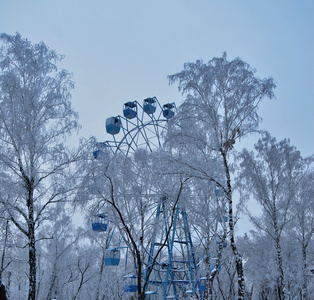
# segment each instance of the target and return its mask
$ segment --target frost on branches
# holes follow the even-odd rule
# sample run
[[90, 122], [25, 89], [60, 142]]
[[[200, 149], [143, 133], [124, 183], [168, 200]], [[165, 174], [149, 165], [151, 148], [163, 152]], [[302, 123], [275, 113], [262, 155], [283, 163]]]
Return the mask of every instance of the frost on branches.
[[49, 210], [52, 205], [69, 197], [71, 192], [71, 178], [68, 174], [69, 163], [75, 161], [76, 157], [64, 145], [65, 137], [79, 127], [77, 122], [78, 116], [72, 109], [70, 99], [70, 91], [74, 86], [69, 73], [64, 70], [58, 70], [56, 64], [63, 58], [55, 52], [49, 49], [44, 43], [32, 44], [18, 33], [15, 35], [1, 34], [0, 65], [0, 143], [1, 150], [0, 163], [2, 172], [1, 181], [1, 205], [6, 211], [6, 217], [10, 224], [20, 231], [28, 249], [28, 266], [29, 290], [28, 299], [36, 300], [36, 247], [37, 241], [36, 232], [49, 216]]
[[[273, 78], [258, 79], [255, 75], [255, 70], [239, 58], [229, 61], [225, 52], [222, 57], [212, 59], [206, 64], [199, 60], [194, 63], [185, 63], [182, 71], [176, 74], [168, 76], [170, 84], [178, 83], [179, 90], [186, 95], [186, 99], [180, 107], [176, 125], [169, 132], [169, 145], [178, 153], [182, 151], [189, 154], [193, 153], [193, 160], [185, 158], [181, 159], [181, 164], [190, 167], [190, 172], [199, 177], [213, 182], [223, 190], [228, 208], [228, 220], [230, 244], [234, 255], [238, 279], [238, 297], [245, 297], [245, 288], [242, 256], [237, 247], [234, 236], [234, 219], [231, 176], [231, 166], [229, 157], [237, 140], [257, 130], [261, 119], [257, 112], [259, 103], [265, 98], [274, 98], [273, 92], [275, 85]], [[217, 178], [213, 172], [214, 168], [210, 167], [212, 160], [219, 161], [224, 173], [223, 178]], [[204, 165], [204, 157], [209, 162]]]

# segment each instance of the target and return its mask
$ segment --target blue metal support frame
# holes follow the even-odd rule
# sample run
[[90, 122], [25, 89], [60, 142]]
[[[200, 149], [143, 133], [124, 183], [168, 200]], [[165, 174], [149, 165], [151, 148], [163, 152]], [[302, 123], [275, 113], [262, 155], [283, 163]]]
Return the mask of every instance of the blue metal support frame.
[[[179, 300], [179, 293], [184, 286], [188, 286], [190, 290], [186, 290], [186, 293], [197, 294], [200, 300], [203, 300], [202, 290], [197, 270], [198, 268], [196, 261], [195, 254], [186, 211], [178, 206], [175, 209], [173, 219], [173, 223], [171, 229], [169, 224], [170, 216], [166, 214], [168, 213], [163, 202], [158, 205], [156, 213], [156, 218], [149, 253], [147, 264], [147, 268], [145, 271], [144, 282], [148, 281], [145, 289], [145, 293], [154, 290], [162, 296], [161, 300], [172, 295], [174, 299]], [[152, 265], [156, 251], [156, 246], [161, 246], [163, 245], [168, 248], [166, 253], [168, 254], [167, 263], [163, 263], [161, 268], [161, 263], [156, 261], [154, 267]], [[160, 243], [155, 242], [158, 235], [157, 229], [160, 225], [162, 213], [164, 219], [163, 224], [164, 236], [168, 236], [167, 241]], [[178, 250], [175, 246], [176, 243], [181, 244], [181, 249], [185, 254], [185, 259], [174, 259], [174, 255]], [[177, 230], [181, 230], [183, 240], [177, 236]], [[178, 226], [178, 221], [181, 217], [181, 224], [180, 229]], [[155, 288], [151, 289], [153, 285]]]
[[[173, 247], [175, 238], [176, 224], [178, 216], [179, 210], [178, 206], [177, 205], [175, 212], [172, 229], [172, 237], [170, 241], [170, 246], [168, 252], [168, 267], [166, 275], [164, 284], [164, 288], [163, 299], [166, 299], [167, 294], [168, 290], [168, 284], [170, 272], [171, 269], [172, 271], [172, 261]], [[177, 295], [176, 288], [173, 275], [172, 273], [171, 275], [173, 291], [173, 292], [176, 298], [174, 299], [177, 299]]]

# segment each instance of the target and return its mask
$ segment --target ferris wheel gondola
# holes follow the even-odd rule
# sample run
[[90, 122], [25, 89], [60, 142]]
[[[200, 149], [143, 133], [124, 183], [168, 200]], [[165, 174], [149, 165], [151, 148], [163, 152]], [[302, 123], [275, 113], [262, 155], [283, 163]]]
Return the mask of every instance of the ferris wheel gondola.
[[93, 216], [92, 221], [92, 230], [98, 232], [106, 231], [108, 226], [108, 221], [107, 223], [106, 215], [104, 213], [100, 213]]

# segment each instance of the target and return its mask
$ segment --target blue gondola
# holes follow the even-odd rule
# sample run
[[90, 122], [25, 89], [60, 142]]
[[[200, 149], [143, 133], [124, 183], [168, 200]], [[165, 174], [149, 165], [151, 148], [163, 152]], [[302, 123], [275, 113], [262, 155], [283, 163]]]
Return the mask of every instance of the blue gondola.
[[222, 216], [224, 217], [219, 217], [218, 220], [220, 223], [227, 222], [228, 221], [228, 217], [226, 216]]
[[[223, 248], [226, 248], [228, 244], [227, 241], [224, 241], [223, 244]], [[217, 239], [216, 243], [218, 247], [219, 247], [219, 246], [222, 242], [218, 240]]]
[[207, 278], [205, 277], [201, 277], [200, 280], [200, 292], [205, 292], [206, 288], [206, 284], [205, 286]]
[[120, 250], [116, 248], [111, 248], [113, 249], [105, 249], [104, 257], [104, 261], [106, 266], [118, 266], [120, 262]]
[[98, 142], [100, 143], [96, 143], [95, 148], [96, 148], [94, 152], [93, 150], [93, 155], [94, 159], [96, 159], [104, 156], [104, 155], [106, 151], [107, 146], [105, 142]]
[[164, 105], [163, 106], [163, 116], [167, 119], [168, 119], [172, 118], [175, 114], [175, 104], [173, 103], [168, 103]]
[[92, 222], [92, 230], [95, 231], [99, 232], [102, 231], [106, 231], [108, 226], [108, 222], [105, 214], [101, 213], [94, 216]]
[[135, 275], [131, 275], [127, 276], [124, 276], [125, 282], [124, 287], [124, 291], [127, 292], [136, 292], [137, 290], [137, 276]]
[[136, 117], [137, 115], [137, 105], [135, 101], [133, 102], [128, 102], [124, 104], [124, 107], [123, 111], [124, 117], [128, 119], [132, 119]]
[[146, 98], [145, 100], [144, 98], [143, 104], [143, 108], [144, 112], [148, 114], [152, 114], [156, 111], [156, 107], [157, 103], [155, 98]]
[[[211, 262], [210, 268], [212, 272], [215, 268], [216, 270], [216, 262], [217, 258], [213, 258], [210, 260], [214, 262], [212, 264]], [[218, 265], [218, 271], [221, 271], [221, 265]]]
[[218, 196], [216, 197], [221, 196], [222, 196], [223, 193], [221, 188], [218, 186], [216, 186], [215, 191], [215, 196]]
[[94, 160], [95, 159], [97, 159], [101, 151], [99, 150], [95, 150], [93, 153]]
[[218, 218], [218, 220], [220, 223], [227, 222], [228, 220], [228, 211], [226, 207], [224, 210], [224, 213], [222, 217], [221, 214]]
[[155, 291], [149, 291], [145, 292], [145, 299], [150, 300], [158, 300], [159, 298], [158, 293]]
[[121, 122], [121, 120], [117, 117], [111, 117], [106, 119], [106, 129], [107, 133], [114, 135], [119, 133], [122, 125]]

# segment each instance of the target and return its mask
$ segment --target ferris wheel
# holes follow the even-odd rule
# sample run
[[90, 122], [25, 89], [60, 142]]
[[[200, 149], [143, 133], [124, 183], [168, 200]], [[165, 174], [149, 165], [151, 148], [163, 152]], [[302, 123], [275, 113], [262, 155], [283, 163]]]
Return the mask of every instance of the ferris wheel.
[[[198, 277], [196, 260], [186, 212], [184, 208], [177, 204], [173, 211], [173, 216], [169, 212], [167, 196], [157, 196], [158, 200], [149, 218], [154, 218], [154, 226], [151, 239], [147, 248], [143, 271], [143, 278], [146, 283], [145, 290], [145, 300], [171, 299], [190, 299], [195, 296], [201, 299], [203, 290]], [[108, 149], [114, 154], [122, 153], [127, 156], [131, 156], [138, 149], [144, 149], [151, 151], [162, 147], [163, 137], [167, 129], [168, 122], [175, 116], [176, 108], [175, 103], [160, 104], [156, 97], [143, 99], [142, 105], [137, 101], [123, 103], [123, 114], [107, 118], [105, 125], [107, 133], [111, 135], [112, 139], [96, 145], [97, 149], [93, 154], [95, 159], [103, 151]], [[133, 273], [124, 275], [125, 283], [124, 288], [125, 292], [133, 293], [137, 291], [137, 276]], [[118, 258], [115, 263], [108, 261], [110, 265], [118, 265]], [[111, 249], [108, 249], [107, 254], [111, 254]], [[104, 219], [100, 219], [99, 223], [103, 223]], [[118, 249], [114, 250], [118, 253]]]

